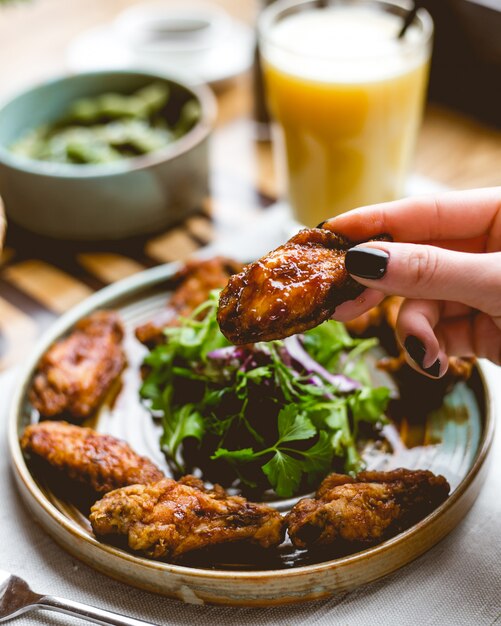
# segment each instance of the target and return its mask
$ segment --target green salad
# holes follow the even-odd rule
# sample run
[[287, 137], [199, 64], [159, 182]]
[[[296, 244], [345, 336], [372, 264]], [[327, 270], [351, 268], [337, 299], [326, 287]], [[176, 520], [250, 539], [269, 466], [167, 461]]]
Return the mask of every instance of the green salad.
[[60, 121], [31, 130], [14, 143], [10, 149], [14, 153], [31, 159], [74, 164], [101, 164], [141, 155], [163, 148], [188, 132], [200, 118], [200, 105], [193, 97], [182, 105], [174, 120], [167, 121], [166, 108], [169, 102], [170, 92], [167, 83], [155, 82], [129, 95], [110, 93], [75, 101]]
[[152, 350], [145, 359], [147, 374], [141, 389], [141, 395], [162, 424], [161, 446], [176, 476], [200, 468], [205, 479], [223, 484], [240, 486], [244, 491], [265, 491], [272, 488], [279, 497], [289, 497], [314, 486], [335, 467], [354, 474], [363, 467], [357, 448], [359, 424], [366, 422], [376, 427], [385, 422], [384, 414], [390, 391], [384, 387], [372, 387], [363, 355], [377, 343], [377, 339], [353, 339], [340, 322], [328, 321], [314, 329], [287, 339], [234, 347], [221, 335], [216, 318], [219, 293], [213, 292], [208, 300], [188, 318], [183, 318], [179, 326], [165, 329], [166, 342]]

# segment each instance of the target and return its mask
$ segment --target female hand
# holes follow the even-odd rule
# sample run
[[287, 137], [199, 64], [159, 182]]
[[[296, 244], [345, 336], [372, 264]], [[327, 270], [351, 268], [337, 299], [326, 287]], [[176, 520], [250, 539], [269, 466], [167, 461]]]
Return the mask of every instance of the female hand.
[[470, 356], [485, 357], [496, 363], [501, 363], [501, 187], [414, 198], [357, 209], [325, 222], [322, 227], [342, 234], [353, 240], [363, 240], [382, 233], [389, 233], [395, 242], [368, 242], [352, 248], [346, 255], [346, 267], [353, 278], [367, 287], [359, 299], [345, 303], [336, 310], [334, 318], [342, 322], [355, 318], [380, 302], [386, 294], [405, 296], [397, 322], [397, 340], [405, 349], [411, 366], [433, 377], [445, 375], [449, 356]]

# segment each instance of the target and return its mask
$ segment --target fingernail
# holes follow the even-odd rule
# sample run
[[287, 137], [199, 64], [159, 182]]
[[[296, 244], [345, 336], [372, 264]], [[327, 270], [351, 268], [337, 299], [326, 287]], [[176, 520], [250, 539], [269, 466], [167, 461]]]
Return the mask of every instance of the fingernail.
[[346, 268], [349, 273], [362, 278], [371, 279], [380, 279], [385, 275], [389, 258], [389, 254], [385, 251], [374, 248], [355, 247], [348, 250], [345, 259], [345, 264]]
[[426, 349], [423, 343], [415, 336], [409, 335], [404, 342], [404, 346], [408, 354], [419, 367], [426, 373], [434, 377], [438, 377], [440, 373], [441, 363], [438, 358], [430, 367], [426, 368], [423, 367], [423, 363], [426, 355]]
[[437, 359], [431, 366], [427, 368], [423, 368], [423, 371], [430, 375], [434, 377], [439, 377], [440, 373], [441, 363], [439, 359]]
[[415, 336], [409, 335], [405, 340], [404, 345], [405, 349], [413, 361], [423, 370], [423, 365], [424, 359], [426, 355], [426, 349], [423, 343]]
[[328, 221], [326, 220], [325, 220], [321, 222], [315, 227], [319, 229], [323, 228], [324, 224]]

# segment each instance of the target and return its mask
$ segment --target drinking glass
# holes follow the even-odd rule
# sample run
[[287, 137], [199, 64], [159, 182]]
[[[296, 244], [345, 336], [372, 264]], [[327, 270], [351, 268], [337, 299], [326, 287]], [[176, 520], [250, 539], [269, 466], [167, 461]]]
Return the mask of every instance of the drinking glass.
[[403, 37], [397, 37], [411, 5], [404, 0], [278, 0], [265, 9], [260, 16], [258, 28], [268, 105], [280, 131], [285, 158], [288, 201], [294, 218], [301, 223], [311, 227], [328, 218], [359, 206], [396, 199], [402, 196], [413, 155], [426, 93], [433, 27], [429, 14], [421, 8]]

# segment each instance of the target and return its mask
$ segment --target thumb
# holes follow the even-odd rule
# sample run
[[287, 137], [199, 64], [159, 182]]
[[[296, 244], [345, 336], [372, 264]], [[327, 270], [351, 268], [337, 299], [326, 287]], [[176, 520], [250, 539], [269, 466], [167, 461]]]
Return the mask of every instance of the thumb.
[[501, 315], [501, 253], [469, 253], [453, 251], [433, 246], [391, 242], [368, 242], [348, 250], [345, 262], [347, 271], [361, 284], [388, 294], [397, 295], [409, 298], [418, 298], [459, 302], [494, 316]]

